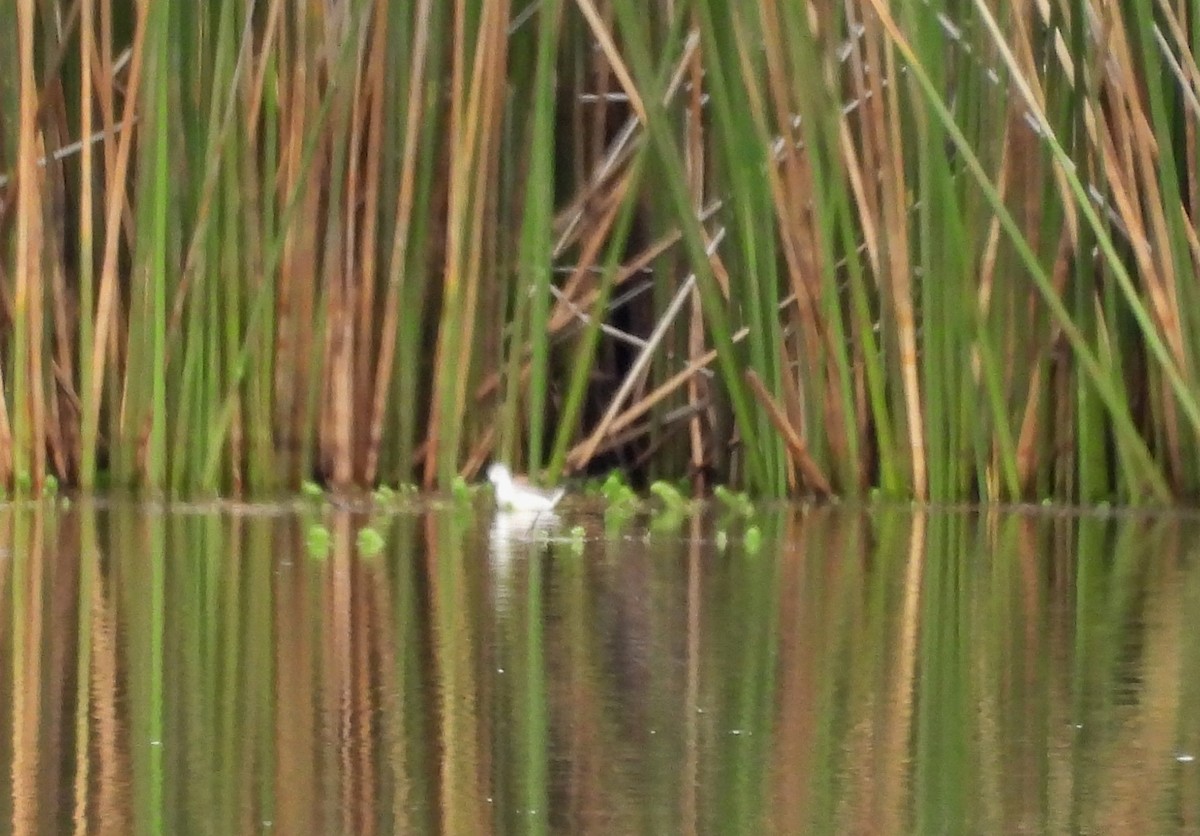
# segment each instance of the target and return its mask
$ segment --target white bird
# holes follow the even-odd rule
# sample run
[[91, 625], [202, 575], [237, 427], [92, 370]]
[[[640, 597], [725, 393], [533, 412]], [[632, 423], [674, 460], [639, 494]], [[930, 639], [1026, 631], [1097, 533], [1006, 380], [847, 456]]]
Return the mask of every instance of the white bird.
[[488, 467], [487, 476], [494, 488], [497, 504], [506, 510], [532, 512], [548, 511], [554, 508], [566, 491], [563, 486], [552, 490], [538, 488], [521, 477], [514, 477], [507, 465], [497, 462]]

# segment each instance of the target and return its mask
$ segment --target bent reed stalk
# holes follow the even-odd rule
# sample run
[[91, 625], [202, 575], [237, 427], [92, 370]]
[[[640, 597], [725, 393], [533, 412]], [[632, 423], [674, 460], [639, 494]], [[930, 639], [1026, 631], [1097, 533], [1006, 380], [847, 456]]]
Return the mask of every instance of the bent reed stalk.
[[309, 3], [18, 1], [0, 10], [0, 479], [6, 491], [39, 492], [53, 479], [83, 488], [134, 487], [151, 492], [265, 494], [319, 478], [334, 487], [421, 482], [441, 489], [495, 457], [546, 475], [621, 467], [642, 477], [737, 483], [762, 495], [879, 495], [934, 501], [1164, 501], [1200, 491], [1200, 237], [1197, 233], [1200, 20], [1185, 3], [1064, 0], [1051, 3], [849, 0], [843, 3], [593, 0]]

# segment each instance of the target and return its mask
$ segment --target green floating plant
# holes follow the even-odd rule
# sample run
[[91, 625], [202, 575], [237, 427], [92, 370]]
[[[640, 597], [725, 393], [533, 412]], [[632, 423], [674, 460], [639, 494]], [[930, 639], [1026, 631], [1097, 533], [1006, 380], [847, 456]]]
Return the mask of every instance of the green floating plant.
[[379, 554], [382, 550], [385, 543], [384, 537], [373, 527], [368, 526], [359, 530], [356, 540], [359, 551], [363, 556], [370, 557]]
[[753, 515], [755, 511], [753, 503], [745, 493], [731, 491], [723, 486], [719, 485], [714, 488], [714, 495], [723, 506], [730, 512], [738, 516], [749, 517]]
[[306, 546], [309, 556], [316, 558], [323, 558], [328, 555], [331, 544], [331, 534], [325, 526], [319, 523], [312, 523], [306, 531]]
[[686, 516], [686, 505], [682, 508], [669, 507], [655, 514], [650, 521], [650, 527], [657, 533], [677, 532]]
[[600, 486], [599, 491], [602, 496], [610, 502], [617, 500], [628, 495], [633, 495], [634, 493], [625, 480], [622, 471], [615, 471], [610, 472]]
[[607, 506], [604, 513], [605, 533], [610, 536], [617, 534], [628, 524], [636, 512], [636, 503], [624, 502], [616, 502]]
[[301, 485], [301, 492], [304, 497], [311, 499], [320, 499], [324, 497], [324, 491], [320, 485], [314, 481], [310, 480], [304, 480]]
[[754, 555], [760, 551], [763, 540], [763, 536], [761, 530], [756, 526], [750, 525], [745, 532], [743, 540], [743, 545], [747, 554]]
[[650, 485], [650, 492], [660, 499], [669, 511], [673, 511], [683, 514], [690, 509], [690, 501], [672, 484], [662, 480], [658, 480]]
[[451, 493], [456, 502], [460, 504], [468, 504], [472, 501], [475, 488], [468, 484], [464, 478], [460, 475], [455, 475], [451, 482]]
[[606, 502], [609, 509], [623, 509], [631, 512], [637, 508], [640, 503], [637, 493], [625, 482], [622, 474], [618, 471], [612, 471], [600, 487], [600, 492]]
[[608, 472], [602, 483], [601, 488], [602, 491], [608, 491], [615, 487], [627, 484], [624, 478], [623, 472], [619, 470], [613, 470]]

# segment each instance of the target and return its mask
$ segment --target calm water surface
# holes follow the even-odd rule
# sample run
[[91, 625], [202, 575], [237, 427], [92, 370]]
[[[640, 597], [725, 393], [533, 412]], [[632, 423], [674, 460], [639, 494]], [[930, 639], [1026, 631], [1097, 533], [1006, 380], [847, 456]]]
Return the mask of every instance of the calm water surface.
[[[1200, 522], [1188, 517], [783, 508], [760, 513], [761, 548], [747, 547], [744, 523], [709, 514], [664, 525], [637, 518], [615, 531], [594, 508], [567, 508], [557, 520], [515, 518], [427, 503], [375, 512], [299, 506], [164, 506], [80, 502], [0, 508], [0, 766], [9, 791], [0, 793], [0, 830], [21, 833], [305, 834], [478, 833], [1200, 833], [1200, 571]], [[385, 537], [381, 553], [364, 555], [357, 533], [369, 523]], [[305, 544], [316, 524], [330, 531], [327, 555], [311, 557]]]

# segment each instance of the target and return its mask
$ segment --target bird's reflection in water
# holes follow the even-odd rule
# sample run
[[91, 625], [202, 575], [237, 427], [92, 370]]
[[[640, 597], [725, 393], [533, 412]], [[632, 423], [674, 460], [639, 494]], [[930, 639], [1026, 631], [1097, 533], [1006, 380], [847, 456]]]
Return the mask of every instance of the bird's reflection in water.
[[542, 549], [554, 539], [561, 526], [561, 518], [552, 511], [512, 511], [497, 509], [489, 533], [489, 560], [492, 576], [493, 593], [497, 607], [504, 609], [511, 593], [512, 578], [514, 565], [518, 559], [533, 557], [541, 553]]

